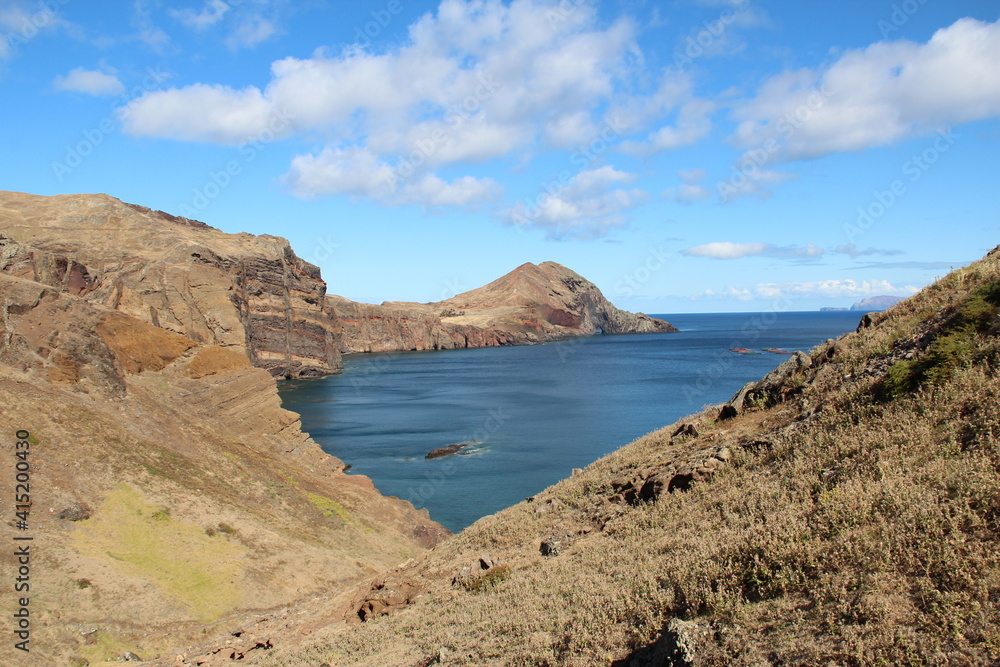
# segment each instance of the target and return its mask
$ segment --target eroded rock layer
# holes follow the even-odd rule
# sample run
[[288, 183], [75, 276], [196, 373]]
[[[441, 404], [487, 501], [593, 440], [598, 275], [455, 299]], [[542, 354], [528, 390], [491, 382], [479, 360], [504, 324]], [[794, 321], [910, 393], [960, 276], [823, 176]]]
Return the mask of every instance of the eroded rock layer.
[[253, 364], [280, 376], [324, 375], [335, 371], [339, 365], [336, 323], [326, 303], [326, 288], [318, 268], [297, 257], [285, 239], [267, 235], [227, 234], [199, 222], [124, 203], [107, 195], [73, 195], [46, 197], [0, 191], [0, 271], [49, 285], [205, 344], [217, 345], [243, 352]]

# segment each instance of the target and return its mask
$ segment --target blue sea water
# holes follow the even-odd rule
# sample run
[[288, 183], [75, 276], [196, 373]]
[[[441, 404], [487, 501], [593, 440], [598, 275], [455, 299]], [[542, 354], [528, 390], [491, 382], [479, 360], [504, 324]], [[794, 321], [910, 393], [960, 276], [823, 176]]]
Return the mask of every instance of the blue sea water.
[[[746, 382], [760, 378], [788, 357], [772, 353], [747, 355], [731, 352], [729, 348], [805, 350], [855, 328], [861, 312], [810, 312], [658, 315], [681, 329], [679, 334], [605, 335], [533, 346], [348, 356], [342, 374], [326, 378], [282, 383], [283, 406], [302, 415], [303, 428], [327, 451], [352, 466], [352, 472], [370, 476], [382, 493], [407, 499], [453, 531], [530, 496], [627, 443], [710, 404], [727, 400]], [[464, 454], [425, 461], [425, 455], [436, 447], [477, 440]]]

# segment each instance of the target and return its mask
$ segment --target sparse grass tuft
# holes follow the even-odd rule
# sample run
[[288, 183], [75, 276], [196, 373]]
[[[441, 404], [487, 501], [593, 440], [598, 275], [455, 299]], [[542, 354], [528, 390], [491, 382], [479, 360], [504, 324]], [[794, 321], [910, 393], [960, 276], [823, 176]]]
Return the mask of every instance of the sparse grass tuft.
[[496, 589], [500, 584], [508, 579], [511, 574], [511, 568], [507, 565], [499, 565], [487, 571], [480, 576], [463, 580], [461, 584], [465, 590], [472, 592], [486, 592]]

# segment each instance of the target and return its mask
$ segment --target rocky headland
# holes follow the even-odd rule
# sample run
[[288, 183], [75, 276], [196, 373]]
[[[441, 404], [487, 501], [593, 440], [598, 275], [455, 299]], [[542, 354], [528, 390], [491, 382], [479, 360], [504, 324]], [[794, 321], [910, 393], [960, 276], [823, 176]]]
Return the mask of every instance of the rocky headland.
[[357, 303], [338, 297], [330, 297], [330, 303], [342, 327], [342, 353], [429, 350], [531, 344], [601, 333], [670, 333], [678, 330], [667, 322], [642, 314], [620, 310], [611, 304], [596, 286], [568, 268], [554, 262], [544, 262], [538, 265], [527, 263], [485, 286], [465, 292], [446, 300], [432, 303], [388, 302], [378, 305]]

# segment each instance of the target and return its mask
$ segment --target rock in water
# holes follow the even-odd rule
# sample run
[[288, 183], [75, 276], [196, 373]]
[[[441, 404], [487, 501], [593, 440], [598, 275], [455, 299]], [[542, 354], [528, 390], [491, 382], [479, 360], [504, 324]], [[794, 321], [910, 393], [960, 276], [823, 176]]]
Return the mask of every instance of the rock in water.
[[425, 456], [425, 459], [429, 460], [453, 455], [476, 443], [471, 441], [469, 442], [451, 444], [446, 446], [433, 449]]

